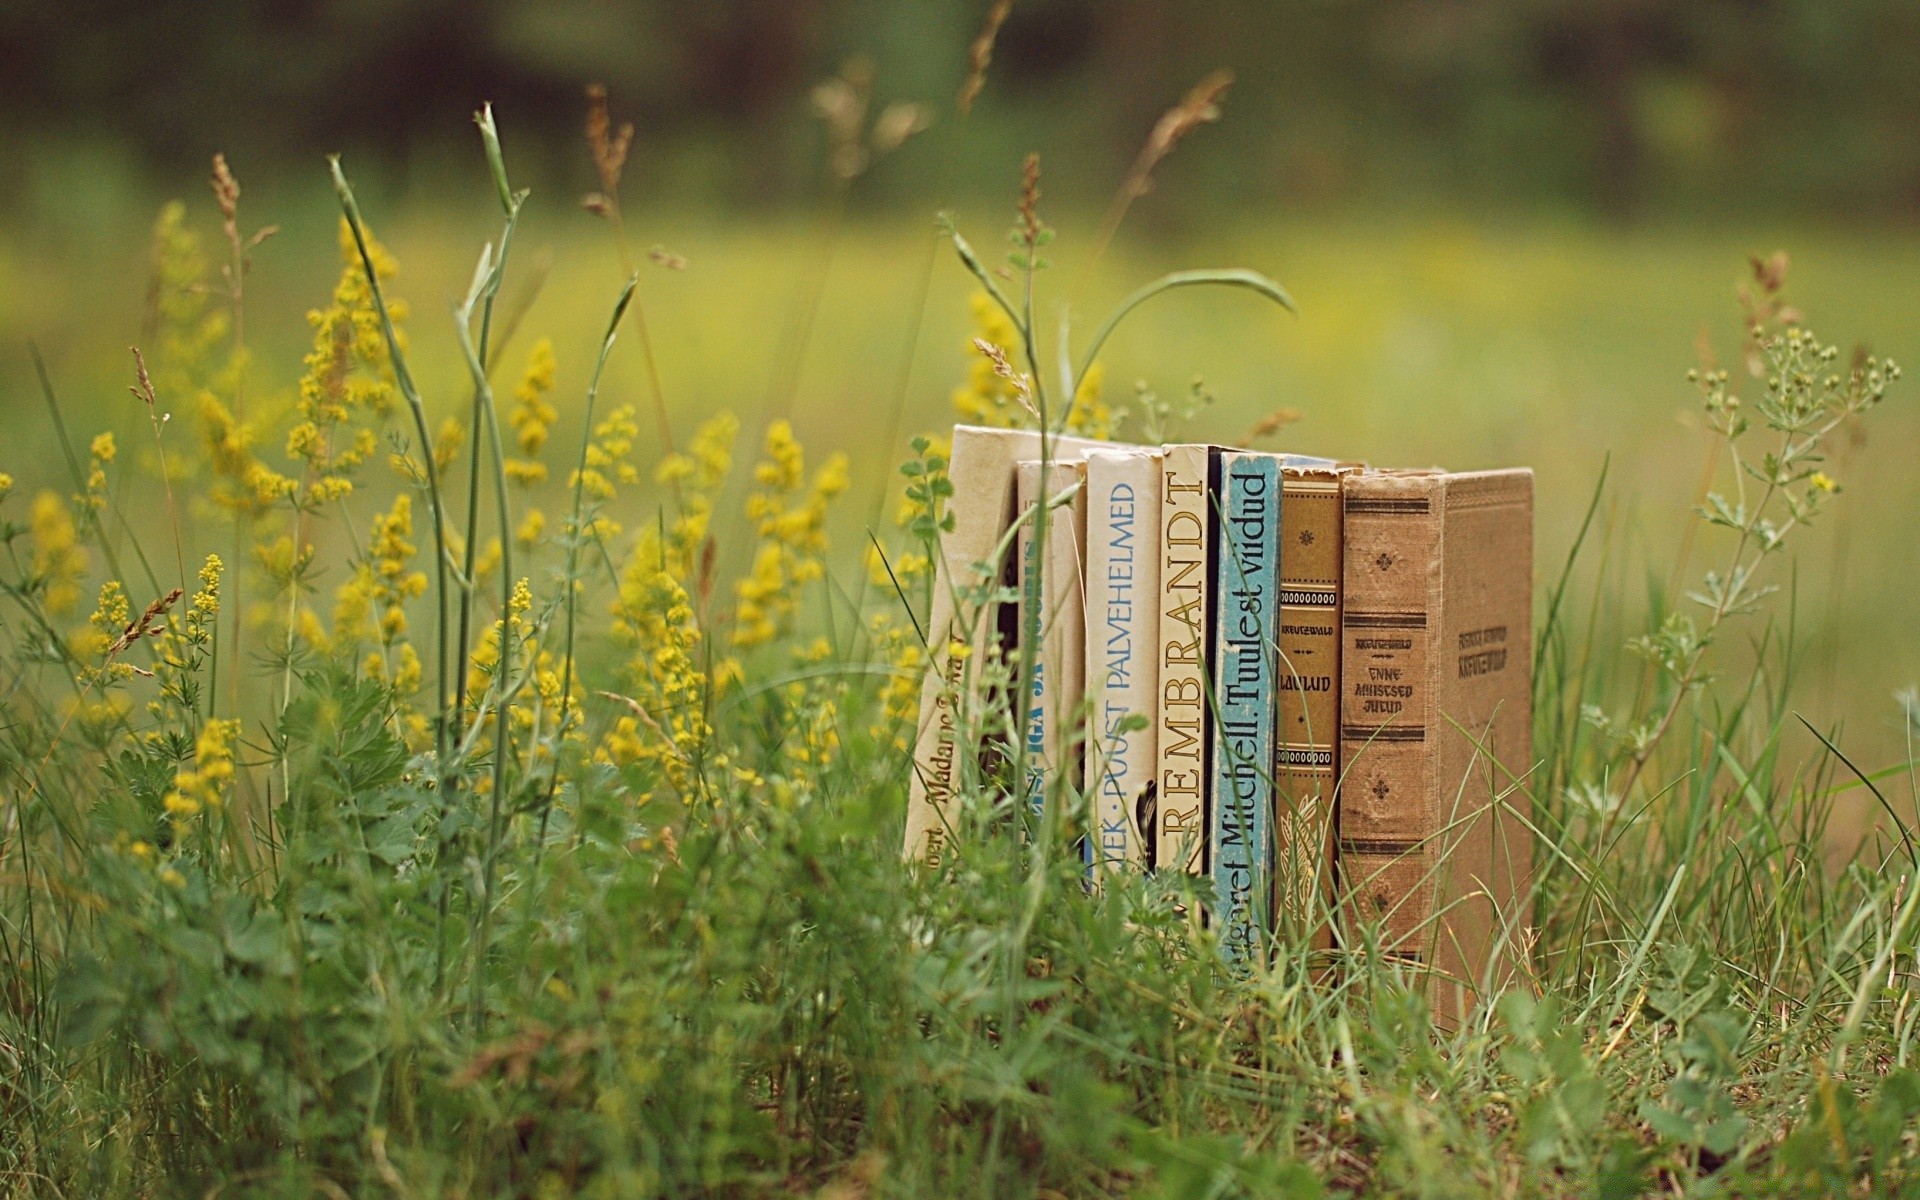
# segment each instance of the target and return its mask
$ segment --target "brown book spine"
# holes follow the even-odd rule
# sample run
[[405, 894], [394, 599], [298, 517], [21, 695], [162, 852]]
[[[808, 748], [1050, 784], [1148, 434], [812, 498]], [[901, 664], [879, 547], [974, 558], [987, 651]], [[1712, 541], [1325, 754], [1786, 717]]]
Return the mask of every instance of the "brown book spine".
[[1506, 471], [1464, 474], [1364, 472], [1343, 481], [1343, 593], [1338, 861], [1345, 934], [1351, 939], [1374, 927], [1386, 954], [1421, 968], [1438, 1023], [1456, 1026], [1477, 1000], [1512, 983], [1526, 967], [1531, 850], [1523, 783], [1531, 757], [1531, 472]]
[[1277, 637], [1278, 726], [1274, 767], [1277, 800], [1275, 889], [1276, 931], [1284, 942], [1306, 939], [1315, 950], [1331, 948], [1331, 927], [1326, 919], [1332, 904], [1334, 792], [1338, 776], [1342, 543], [1341, 475], [1339, 468], [1282, 466], [1280, 622]]
[[1437, 762], [1427, 747], [1433, 697], [1429, 629], [1440, 603], [1439, 547], [1443, 481], [1439, 475], [1398, 475], [1370, 472], [1348, 476], [1343, 483], [1343, 618], [1341, 628], [1340, 758], [1343, 766], [1338, 815], [1338, 869], [1347, 909], [1343, 931], [1351, 941], [1366, 924], [1377, 927], [1384, 952], [1422, 964], [1430, 951], [1427, 929], [1433, 910], [1430, 862], [1433, 798], [1438, 789]]

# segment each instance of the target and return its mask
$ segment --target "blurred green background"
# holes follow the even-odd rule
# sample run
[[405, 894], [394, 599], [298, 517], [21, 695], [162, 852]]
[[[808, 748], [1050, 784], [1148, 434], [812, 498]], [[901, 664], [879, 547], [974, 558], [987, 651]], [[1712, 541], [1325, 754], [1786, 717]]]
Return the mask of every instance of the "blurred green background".
[[[1276, 276], [1301, 302], [1294, 320], [1240, 294], [1170, 296], [1138, 314], [1107, 353], [1108, 396], [1124, 400], [1138, 378], [1169, 394], [1201, 373], [1219, 400], [1189, 433], [1229, 441], [1277, 406], [1300, 411], [1286, 441], [1301, 450], [1399, 465], [1531, 463], [1540, 470], [1539, 559], [1556, 570], [1609, 454], [1608, 566], [1633, 600], [1666, 586], [1708, 448], [1684, 374], [1703, 348], [1737, 361], [1736, 287], [1750, 253], [1791, 252], [1791, 296], [1825, 336], [1916, 362], [1920, 311], [1920, 6], [1897, 0], [1590, 0], [1228, 2], [1019, 0], [1000, 35], [983, 95], [965, 120], [953, 104], [989, 0], [728, 0], [94, 4], [17, 0], [0, 9], [0, 470], [64, 489], [25, 345], [39, 344], [77, 428], [141, 433], [126, 348], [142, 338], [154, 211], [179, 196], [211, 251], [220, 233], [205, 181], [210, 155], [224, 151], [243, 185], [242, 224], [282, 227], [255, 255], [247, 317], [256, 394], [286, 393], [300, 373], [308, 309], [324, 303], [338, 270], [324, 153], [341, 151], [370, 220], [399, 260], [419, 373], [436, 417], [465, 403], [448, 313], [499, 218], [468, 115], [494, 101], [516, 181], [535, 190], [515, 256], [520, 278], [550, 272], [501, 369], [510, 376], [535, 334], [556, 338], [564, 446], [605, 313], [625, 272], [609, 227], [579, 204], [597, 184], [581, 131], [584, 83], [602, 81], [637, 134], [621, 194], [670, 410], [682, 431], [722, 407], [739, 413], [751, 439], [773, 413], [789, 412], [811, 449], [852, 451], [861, 495], [841, 512], [842, 546], [856, 545], [908, 434], [952, 421], [949, 392], [968, 367], [970, 282], [932, 233], [940, 208], [989, 251], [1011, 219], [1023, 155], [1041, 154], [1045, 214], [1060, 230], [1040, 307], [1050, 337], [1064, 305], [1082, 330], [1138, 281], [1176, 267], [1246, 265]], [[1904, 754], [1907, 727], [1892, 693], [1919, 677], [1914, 404], [1904, 389], [1847, 441], [1832, 469], [1847, 494], [1780, 570], [1808, 649], [1800, 706], [1873, 764]], [[932, 126], [842, 188], [809, 93], [856, 58], [871, 72], [873, 103], [922, 102]], [[1111, 197], [1159, 115], [1215, 67], [1236, 73], [1220, 122], [1195, 130], [1155, 171], [1109, 252], [1091, 253]], [[624, 343], [608, 376], [612, 400], [648, 402], [639, 357]], [[677, 272], [644, 261], [656, 243], [689, 261]]]

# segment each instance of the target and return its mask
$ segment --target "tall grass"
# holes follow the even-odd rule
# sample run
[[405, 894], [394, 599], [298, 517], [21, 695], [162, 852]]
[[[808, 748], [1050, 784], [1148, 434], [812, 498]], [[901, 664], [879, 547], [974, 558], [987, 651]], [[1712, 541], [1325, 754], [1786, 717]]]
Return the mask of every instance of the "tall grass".
[[[824, 538], [845, 461], [808, 465], [784, 421], [768, 425], [749, 488], [729, 486], [738, 423], [722, 415], [643, 465], [634, 407], [599, 403], [635, 289], [609, 294], [580, 447], [544, 490], [543, 373], [532, 365], [512, 390], [515, 443], [503, 442], [491, 317], [520, 205], [486, 117], [482, 141], [506, 223], [453, 317], [465, 378], [415, 381], [407, 346], [447, 335], [396, 304], [395, 272], [336, 164], [345, 221], [342, 274], [296, 397], [239, 404], [240, 320], [192, 303], [198, 281], [177, 278], [154, 387], [174, 410], [172, 495], [252, 560], [207, 564], [198, 581], [121, 572], [113, 441], [71, 446], [73, 489], [0, 500], [7, 619], [0, 669], [0, 1187], [23, 1195], [1237, 1195], [1895, 1191], [1916, 1186], [1914, 772], [1852, 763], [1830, 729], [1813, 756], [1789, 758], [1800, 657], [1790, 553], [1833, 497], [1820, 446], [1875, 405], [1898, 369], [1836, 359], [1784, 305], [1784, 265], [1759, 265], [1734, 373], [1699, 376], [1720, 454], [1696, 550], [1725, 565], [1641, 618], [1605, 478], [1543, 601], [1535, 676], [1538, 763], [1511, 784], [1539, 831], [1532, 982], [1447, 1033], [1433, 1028], [1416, 981], [1355, 928], [1334, 971], [1293, 944], [1243, 980], [1153, 879], [1121, 879], [1091, 894], [1065, 844], [1083, 799], [1060, 795], [1050, 845], [1000, 830], [1008, 781], [978, 778], [962, 801], [972, 832], [937, 874], [898, 859], [929, 542], [946, 503], [934, 441], [908, 462], [905, 533], [882, 542], [881, 586], [864, 588]], [[986, 302], [973, 413], [1028, 420], [1013, 393], [1047, 394], [1030, 290], [1042, 238], [1029, 178], [1018, 301]], [[1866, 791], [1886, 818], [1860, 856], [1831, 864], [1826, 832], [1838, 801]], [[1031, 419], [1110, 421], [1086, 385], [1109, 323]], [[470, 420], [433, 428], [422, 388], [462, 389]], [[409, 623], [431, 614], [432, 685]], [[415, 497], [434, 526], [416, 538]]]

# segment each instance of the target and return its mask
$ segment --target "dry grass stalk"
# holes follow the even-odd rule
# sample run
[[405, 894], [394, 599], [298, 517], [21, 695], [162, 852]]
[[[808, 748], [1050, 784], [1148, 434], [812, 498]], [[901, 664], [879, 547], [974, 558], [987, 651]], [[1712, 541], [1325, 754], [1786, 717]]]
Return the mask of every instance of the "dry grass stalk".
[[1275, 436], [1301, 419], [1303, 415], [1298, 409], [1283, 407], [1274, 410], [1256, 421], [1239, 440], [1238, 444], [1249, 446], [1261, 440]]
[[184, 593], [182, 588], [174, 588], [164, 596], [152, 601], [137, 618], [128, 623], [123, 631], [108, 647], [107, 654], [109, 658], [122, 651], [143, 638], [151, 636], [161, 631], [160, 621]]
[[1223, 68], [1212, 72], [1192, 88], [1180, 102], [1160, 118], [1136, 158], [1114, 199], [1095, 245], [1095, 259], [1104, 252], [1133, 202], [1151, 191], [1153, 186], [1152, 174], [1160, 162], [1170, 154], [1182, 139], [1201, 125], [1217, 121], [1221, 114], [1220, 106], [1234, 78], [1232, 71]]
[[601, 192], [587, 194], [583, 202], [586, 207], [600, 216], [618, 213], [618, 191], [634, 132], [632, 122], [624, 122], [614, 131], [609, 113], [607, 88], [596, 82], [587, 86], [588, 111], [585, 130], [601, 187]]
[[991, 341], [977, 337], [973, 339], [974, 347], [990, 361], [996, 375], [1006, 380], [1013, 388], [1022, 406], [1037, 422], [1041, 417], [1033, 402], [1032, 384], [1028, 376], [1015, 370], [1003, 349]]
[[1011, 11], [1013, 0], [994, 0], [981, 31], [971, 44], [969, 51], [970, 72], [956, 99], [956, 107], [962, 116], [968, 115], [974, 102], [984, 86], [986, 72], [991, 62], [993, 50], [1000, 30]]

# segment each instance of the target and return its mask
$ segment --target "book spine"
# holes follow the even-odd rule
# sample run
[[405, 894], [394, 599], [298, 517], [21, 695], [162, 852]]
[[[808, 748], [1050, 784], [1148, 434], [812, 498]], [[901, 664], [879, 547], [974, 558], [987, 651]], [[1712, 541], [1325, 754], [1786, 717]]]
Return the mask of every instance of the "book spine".
[[1531, 763], [1531, 679], [1532, 475], [1526, 470], [1462, 473], [1365, 473], [1346, 477], [1342, 501], [1345, 529], [1339, 864], [1344, 923], [1352, 930], [1376, 927], [1385, 952], [1421, 967], [1437, 1025], [1456, 1029], [1474, 1004], [1527, 971], [1532, 843], [1524, 782]]
[[1435, 802], [1433, 839], [1440, 862], [1430, 990], [1437, 1025], [1455, 1029], [1475, 1004], [1517, 983], [1527, 973], [1532, 920], [1530, 786], [1532, 710], [1532, 475], [1528, 470], [1461, 473], [1447, 478], [1442, 532], [1443, 606], [1434, 644], [1435, 710], [1430, 734], [1437, 742], [1439, 794]]
[[1067, 790], [1078, 788], [1075, 720], [1082, 707], [1085, 658], [1083, 571], [1085, 536], [1084, 462], [1022, 462], [1017, 467], [1016, 510], [1021, 523], [1018, 535], [1019, 639], [1037, 648], [1021, 726], [1026, 742], [1026, 776], [1021, 785], [1030, 815], [1038, 823], [1051, 796], [1056, 804]]
[[1270, 931], [1273, 787], [1272, 762], [1276, 716], [1275, 639], [1279, 616], [1279, 535], [1282, 519], [1282, 485], [1279, 460], [1270, 454], [1222, 453], [1216, 532], [1218, 551], [1213, 583], [1213, 691], [1215, 723], [1210, 859], [1214, 886], [1213, 923], [1228, 962], [1244, 967], [1259, 961]]
[[[998, 604], [982, 603], [981, 590], [999, 579], [999, 548], [1011, 517], [1014, 462], [1040, 456], [1041, 439], [1032, 431], [955, 426], [945, 472], [953, 490], [942, 513], [951, 523], [939, 538], [927, 626], [928, 654], [910, 774], [902, 857], [935, 868], [944, 860], [957, 823], [956, 796], [977, 775], [978, 731], [986, 705], [980, 667], [1001, 636]], [[1052, 453], [1064, 459], [1078, 458], [1101, 444], [1073, 438], [1052, 438]]]
[[1212, 573], [1212, 523], [1210, 515], [1210, 484], [1218, 456], [1205, 445], [1176, 445], [1165, 448], [1160, 483], [1160, 687], [1157, 706], [1156, 787], [1152, 862], [1157, 871], [1204, 874], [1206, 870], [1207, 815], [1206, 810], [1211, 752], [1211, 715], [1207, 693], [1209, 640], [1207, 636], [1207, 602]]
[[1147, 866], [1145, 833], [1150, 827], [1159, 674], [1159, 498], [1163, 456], [1157, 452], [1091, 452], [1087, 464], [1087, 625], [1085, 677], [1088, 685], [1089, 723], [1084, 769], [1091, 793], [1093, 865], [1097, 874]]
[[1276, 928], [1284, 939], [1320, 950], [1330, 949], [1335, 789], [1338, 778], [1342, 554], [1341, 471], [1283, 464], [1278, 651], [1278, 728], [1274, 761], [1276, 788]]
[[1440, 608], [1442, 476], [1365, 472], [1346, 476], [1342, 486], [1344, 607], [1341, 642], [1340, 758], [1344, 766], [1338, 820], [1338, 865], [1345, 934], [1354, 941], [1372, 927], [1385, 954], [1415, 964], [1428, 963], [1435, 880], [1433, 865], [1434, 800], [1439, 787], [1432, 739], [1435, 649], [1432, 643]]

